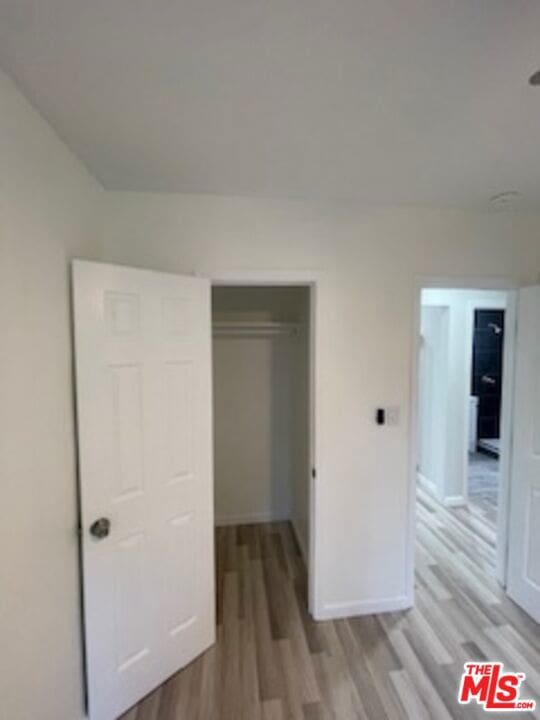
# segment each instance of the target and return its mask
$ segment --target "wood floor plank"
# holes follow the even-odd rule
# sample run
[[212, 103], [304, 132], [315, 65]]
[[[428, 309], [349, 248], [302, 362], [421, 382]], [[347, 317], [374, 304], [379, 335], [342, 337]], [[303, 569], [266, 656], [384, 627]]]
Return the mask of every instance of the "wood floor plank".
[[273, 700], [267, 700], [262, 703], [262, 710], [263, 720], [284, 720], [285, 718], [283, 707], [281, 700], [275, 699]]
[[143, 699], [139, 705], [136, 716], [136, 720], [157, 720], [161, 694], [161, 688], [158, 689]]
[[368, 717], [374, 720], [382, 720], [386, 718], [386, 715], [382, 701], [372, 677], [364, 655], [359, 649], [354, 635], [349, 622], [341, 620], [336, 622], [337, 633], [341, 641], [351, 677], [355, 685], [362, 704]]
[[303, 704], [301, 698], [301, 684], [299, 676], [299, 669], [295, 664], [290, 641], [286, 639], [277, 641], [277, 646], [284, 678], [285, 692], [284, 702], [287, 710], [287, 717], [291, 720], [304, 720]]
[[179, 680], [177, 677], [173, 677], [163, 684], [160, 695], [159, 705], [156, 716], [160, 720], [173, 720], [178, 716], [177, 709], [177, 704], [179, 688]]
[[[240, 664], [241, 660], [240, 645], [240, 622], [238, 610], [239, 602], [238, 572], [226, 572], [224, 583], [223, 618], [223, 639], [222, 654], [223, 662], [222, 666], [221, 711], [223, 720], [237, 720], [241, 717]], [[237, 560], [231, 551], [230, 566], [237, 567]]]
[[256, 642], [258, 675], [261, 700], [272, 700], [283, 696], [283, 684], [272, 635], [263, 572], [262, 559], [252, 561], [252, 568], [254, 584], [254, 592], [255, 598], [254, 602]]
[[429, 711], [423, 702], [415, 686], [406, 671], [402, 670], [394, 670], [390, 672], [390, 678], [395, 687], [407, 715], [412, 718], [417, 718], [417, 720], [431, 720], [431, 716]]
[[304, 720], [328, 720], [328, 715], [327, 717], [326, 711], [322, 703], [311, 703], [303, 706], [304, 713]]
[[[432, 718], [437, 718], [437, 720], [452, 720], [453, 714], [448, 710], [433, 683], [429, 670], [424, 667], [405, 636], [403, 629], [396, 625], [387, 629], [390, 639], [401, 661], [404, 668], [406, 668], [415, 686], [421, 694], [424, 703], [429, 710]], [[386, 627], [386, 620], [383, 621]]]
[[374, 615], [357, 618], [353, 618], [348, 621], [356, 638], [359, 649], [364, 656], [378, 694], [388, 720], [398, 720], [403, 717], [403, 708], [391, 679], [391, 672], [402, 669], [401, 663], [391, 644], [379, 619]]
[[348, 670], [347, 664], [344, 655], [337, 653], [333, 655], [320, 654], [314, 658], [314, 663], [323, 701], [328, 717], [337, 720], [345, 717], [354, 720], [368, 720], [367, 714], [363, 706], [354, 683]]
[[220, 644], [218, 639], [217, 644], [202, 656], [202, 670], [200, 690], [199, 706], [197, 716], [197, 720], [211, 720], [219, 716], [218, 704], [219, 676], [220, 678], [219, 667]]

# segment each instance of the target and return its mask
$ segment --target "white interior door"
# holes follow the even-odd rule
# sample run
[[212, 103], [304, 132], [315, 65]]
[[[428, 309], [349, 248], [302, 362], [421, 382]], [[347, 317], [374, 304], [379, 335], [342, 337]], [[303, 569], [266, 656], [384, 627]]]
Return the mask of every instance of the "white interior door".
[[536, 286], [520, 290], [518, 299], [515, 391], [513, 421], [513, 455], [510, 488], [509, 544], [507, 590], [509, 596], [540, 623], [540, 287]]
[[212, 440], [211, 431], [211, 333], [210, 284], [206, 280], [76, 260], [73, 266], [73, 281], [82, 526], [83, 576], [89, 712], [90, 720], [112, 720], [211, 645], [215, 638], [214, 597]]

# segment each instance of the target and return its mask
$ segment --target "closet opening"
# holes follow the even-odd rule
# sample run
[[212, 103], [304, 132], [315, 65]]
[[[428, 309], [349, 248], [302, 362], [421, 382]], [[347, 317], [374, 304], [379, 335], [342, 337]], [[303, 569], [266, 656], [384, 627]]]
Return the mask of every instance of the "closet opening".
[[304, 607], [308, 602], [307, 572], [310, 552], [310, 491], [312, 470], [311, 351], [311, 285], [223, 285], [212, 287], [214, 443], [215, 511], [218, 586], [218, 616], [220, 590], [227, 567], [254, 559], [262, 561], [264, 583], [270, 601], [272, 572], [285, 570], [300, 593]]

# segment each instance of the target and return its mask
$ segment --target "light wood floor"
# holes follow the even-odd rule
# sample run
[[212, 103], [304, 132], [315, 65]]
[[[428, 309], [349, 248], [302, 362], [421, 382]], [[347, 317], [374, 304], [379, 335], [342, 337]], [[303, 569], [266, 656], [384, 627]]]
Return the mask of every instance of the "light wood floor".
[[502, 660], [510, 669], [527, 672], [528, 680], [521, 697], [538, 699], [540, 695], [540, 628], [505, 597], [493, 577], [494, 538], [476, 533], [478, 520], [469, 510], [447, 510], [420, 492], [418, 506], [416, 607], [410, 611], [314, 624], [305, 611], [306, 576], [289, 524], [273, 524], [219, 529], [217, 535], [218, 587], [218, 644], [162, 686], [126, 715], [123, 720], [342, 720], [486, 718], [480, 707], [457, 705], [456, 694], [463, 663], [468, 660]]

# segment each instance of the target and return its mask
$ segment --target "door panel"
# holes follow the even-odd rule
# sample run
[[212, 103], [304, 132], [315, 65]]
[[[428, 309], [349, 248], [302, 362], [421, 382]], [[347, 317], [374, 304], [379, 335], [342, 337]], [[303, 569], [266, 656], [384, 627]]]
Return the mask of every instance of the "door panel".
[[[91, 720], [113, 720], [214, 642], [213, 499], [211, 417], [211, 336], [210, 289], [208, 281], [102, 264], [76, 261], [73, 268], [73, 279], [84, 594], [89, 710]], [[89, 532], [93, 522], [101, 517], [110, 519], [110, 533], [99, 540]]]
[[140, 532], [124, 538], [118, 541], [113, 551], [115, 555], [114, 561], [115, 573], [114, 604], [116, 615], [117, 669], [119, 673], [126, 671], [134, 662], [138, 662], [149, 653], [150, 638], [148, 630], [148, 623], [140, 623], [140, 618], [145, 616], [145, 591], [144, 572], [147, 562], [146, 554], [148, 550], [146, 533]]
[[142, 415], [142, 386], [141, 369], [139, 365], [125, 365], [110, 368], [111, 396], [111, 454], [113, 460], [111, 478], [115, 501], [119, 501], [136, 492], [142, 492], [144, 473], [143, 455], [144, 437], [144, 419]]
[[187, 362], [170, 363], [166, 366], [167, 384], [167, 418], [168, 422], [167, 433], [169, 469], [168, 478], [169, 482], [185, 480], [193, 476], [193, 471], [191, 454], [192, 440], [193, 418], [192, 380], [193, 372], [192, 364]]
[[167, 632], [173, 637], [196, 620], [196, 608], [193, 595], [186, 593], [182, 577], [194, 577], [196, 572], [194, 546], [195, 539], [194, 534], [196, 519], [193, 513], [188, 513], [183, 515], [177, 515], [169, 521], [167, 531], [167, 550], [164, 560], [164, 575], [171, 590], [164, 610]]
[[540, 394], [540, 287], [530, 287], [519, 292], [513, 439], [513, 454], [511, 480], [508, 569], [508, 594], [536, 620], [540, 622]]

